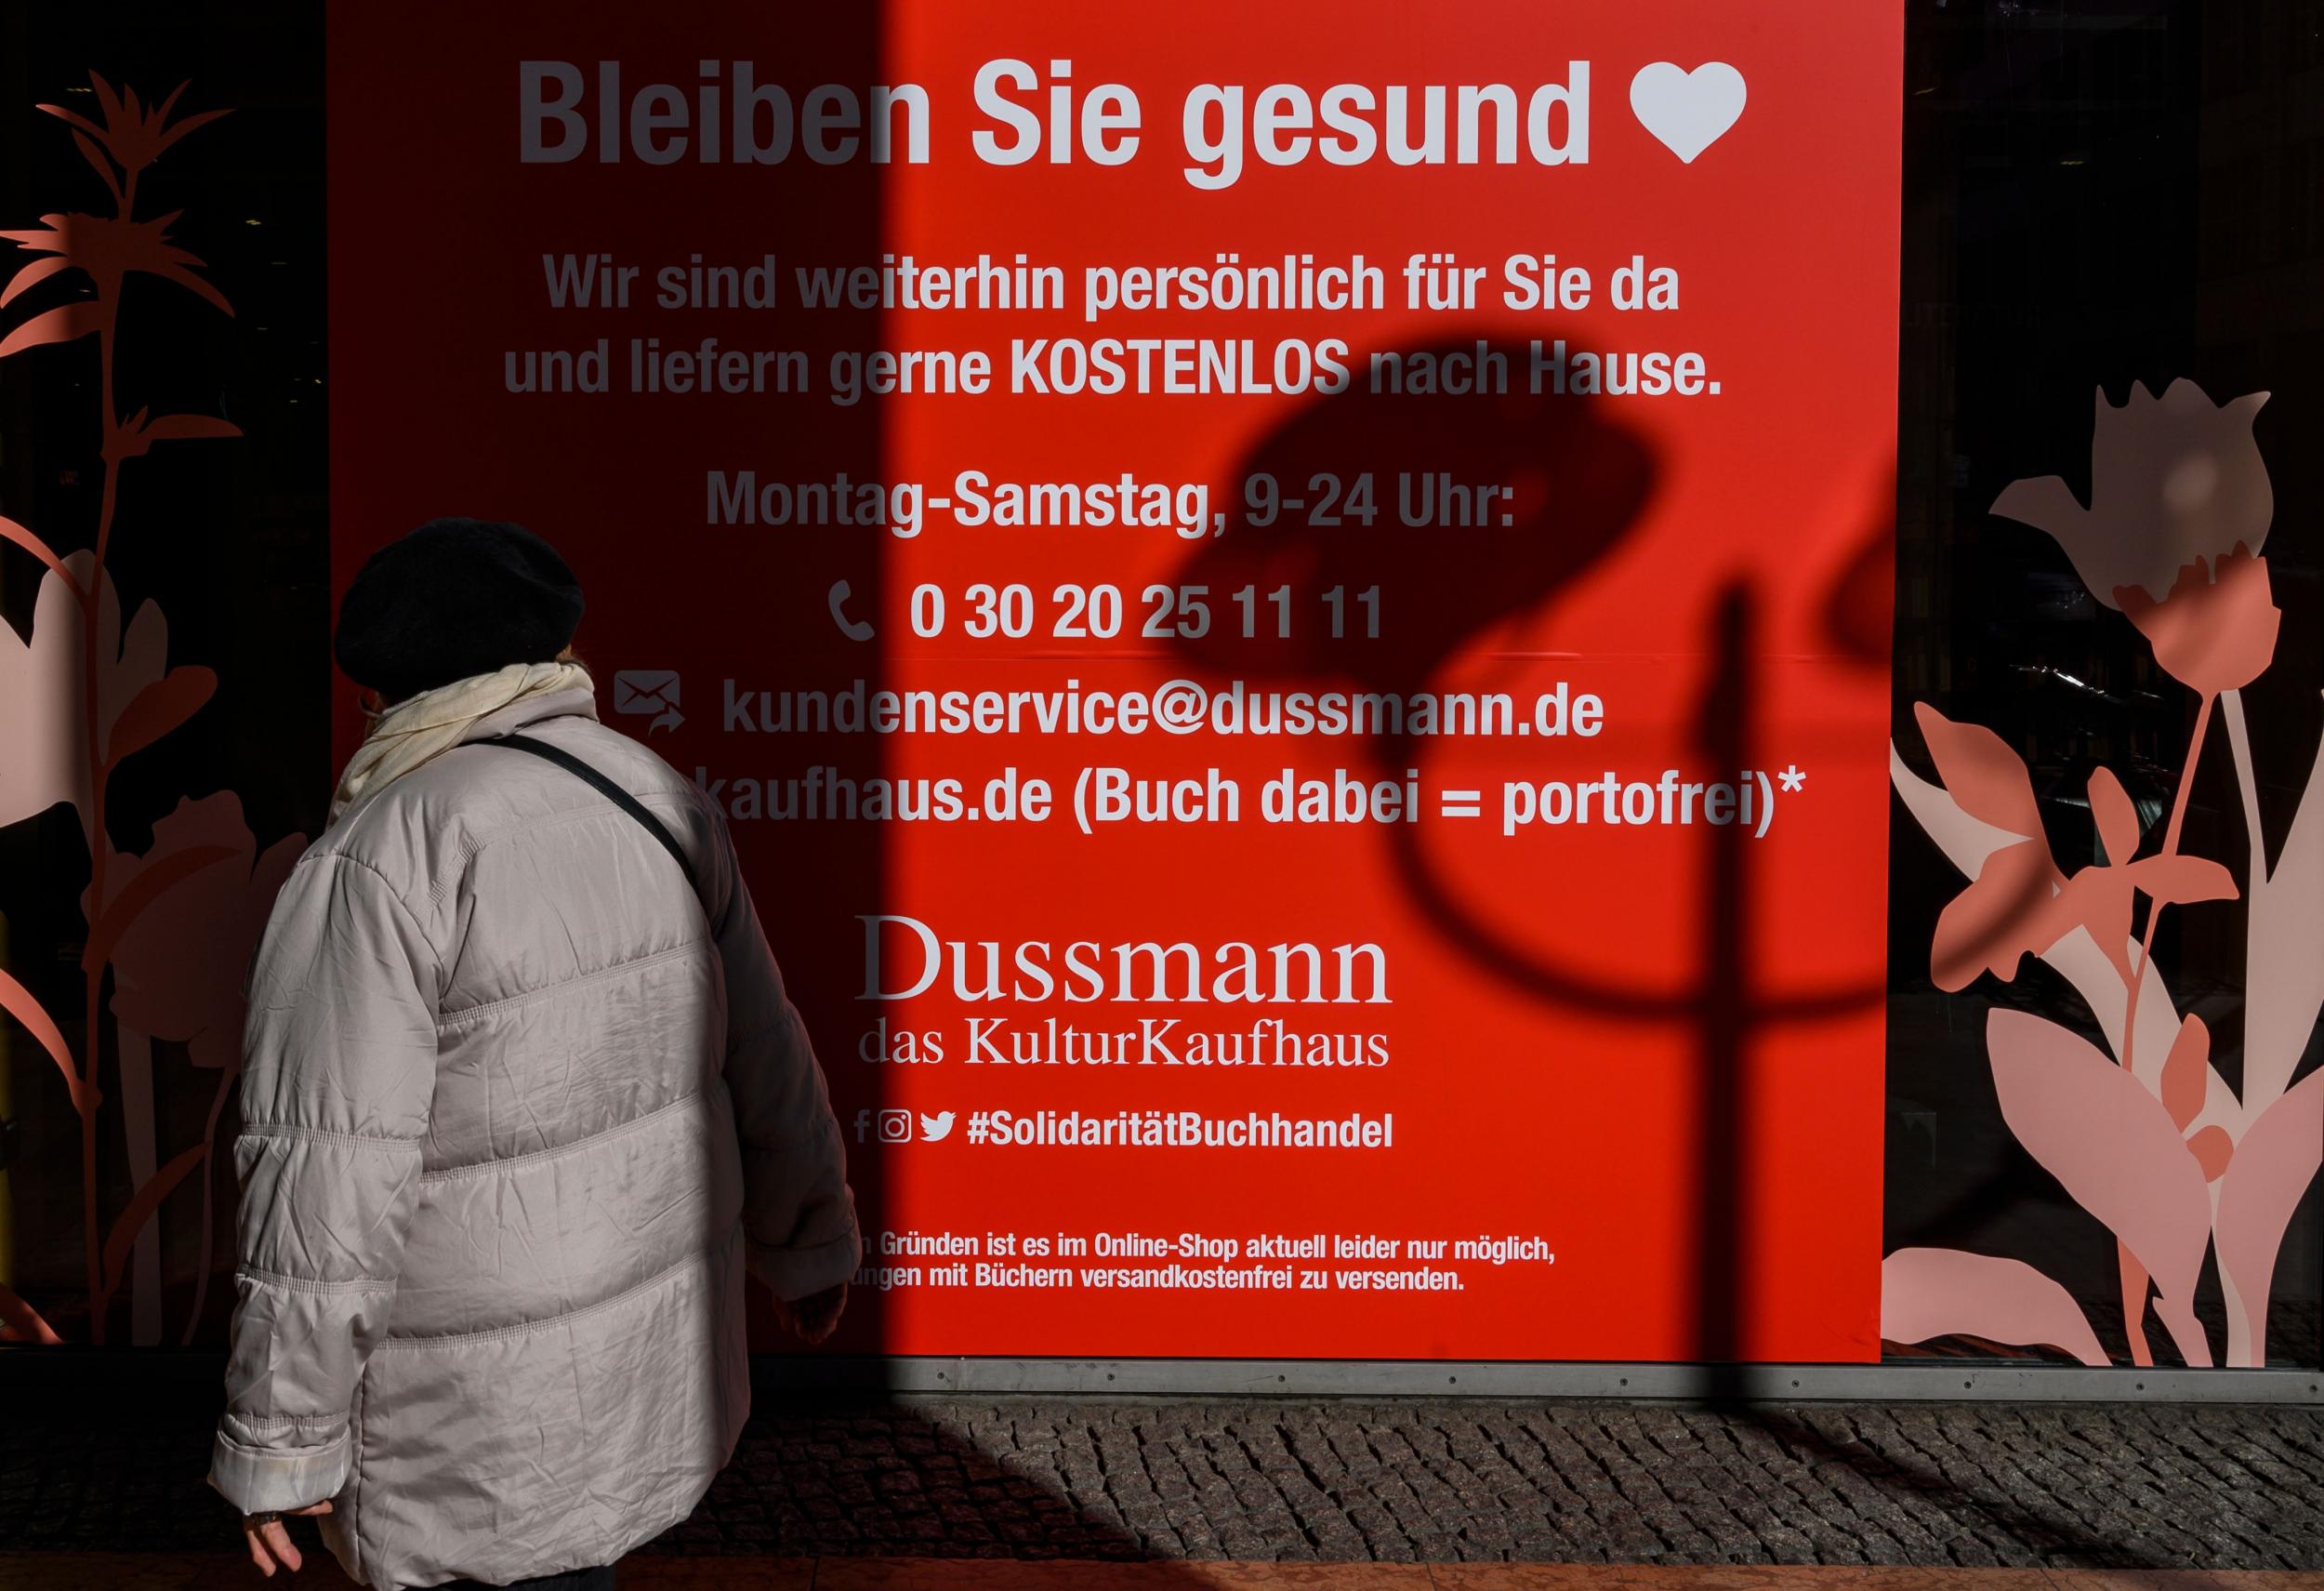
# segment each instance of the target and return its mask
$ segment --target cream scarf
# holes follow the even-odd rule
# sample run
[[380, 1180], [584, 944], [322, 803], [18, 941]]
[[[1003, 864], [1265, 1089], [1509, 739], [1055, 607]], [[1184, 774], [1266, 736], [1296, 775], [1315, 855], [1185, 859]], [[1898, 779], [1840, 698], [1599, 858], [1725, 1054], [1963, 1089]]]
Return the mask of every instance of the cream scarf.
[[522, 700], [568, 689], [594, 690], [589, 674], [578, 663], [552, 662], [510, 665], [495, 672], [465, 678], [407, 698], [373, 716], [367, 736], [344, 771], [331, 803], [329, 821], [334, 822], [363, 795], [418, 767], [458, 744], [479, 719]]

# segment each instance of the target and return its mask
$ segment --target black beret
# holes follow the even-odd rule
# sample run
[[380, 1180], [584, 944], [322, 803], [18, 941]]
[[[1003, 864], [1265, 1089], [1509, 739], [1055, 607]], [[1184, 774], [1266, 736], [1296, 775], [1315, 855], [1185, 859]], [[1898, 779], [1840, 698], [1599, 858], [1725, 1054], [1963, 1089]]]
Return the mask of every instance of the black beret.
[[424, 524], [370, 556], [343, 598], [335, 643], [336, 660], [350, 678], [393, 702], [466, 677], [495, 671], [510, 664], [551, 661], [572, 642], [584, 611], [583, 596], [572, 570], [549, 544], [518, 525], [463, 518], [441, 518]]

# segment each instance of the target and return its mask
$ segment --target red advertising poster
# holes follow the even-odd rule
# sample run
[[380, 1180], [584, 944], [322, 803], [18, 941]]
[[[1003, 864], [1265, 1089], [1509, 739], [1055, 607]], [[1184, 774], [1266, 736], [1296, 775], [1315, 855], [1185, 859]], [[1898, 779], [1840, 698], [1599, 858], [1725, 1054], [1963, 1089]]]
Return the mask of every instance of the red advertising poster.
[[333, 11], [329, 90], [335, 569], [441, 512], [515, 519], [556, 541], [582, 577], [601, 711], [694, 776], [721, 808], [828, 1073], [871, 1245], [840, 1346], [897, 1354], [1866, 1361], [1876, 1358], [1901, 12], [1848, 0], [1531, 5], [902, 3], [874, 10], [412, 5]]

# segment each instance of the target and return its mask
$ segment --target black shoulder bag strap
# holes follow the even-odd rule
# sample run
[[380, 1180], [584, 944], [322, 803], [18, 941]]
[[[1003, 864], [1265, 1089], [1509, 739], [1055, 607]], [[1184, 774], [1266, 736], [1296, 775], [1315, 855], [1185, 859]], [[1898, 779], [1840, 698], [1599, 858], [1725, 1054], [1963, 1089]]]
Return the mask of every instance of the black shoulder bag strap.
[[595, 789], [649, 832], [676, 861], [691, 888], [698, 897], [701, 892], [692, 864], [667, 828], [638, 800], [592, 765], [555, 746], [516, 734], [508, 734], [478, 742], [508, 747], [535, 755], [569, 772]]

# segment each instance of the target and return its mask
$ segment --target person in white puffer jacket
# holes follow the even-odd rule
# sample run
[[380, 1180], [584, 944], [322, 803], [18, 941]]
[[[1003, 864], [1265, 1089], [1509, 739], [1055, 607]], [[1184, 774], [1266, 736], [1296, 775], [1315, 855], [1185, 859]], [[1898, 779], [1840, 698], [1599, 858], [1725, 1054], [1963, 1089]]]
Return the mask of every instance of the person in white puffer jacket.
[[820, 1068], [740, 878], [722, 818], [693, 785], [641, 745], [598, 723], [589, 678], [568, 650], [583, 604], [571, 571], [547, 543], [512, 525], [435, 520], [376, 554], [347, 591], [336, 648], [343, 670], [388, 702], [342, 780], [328, 826], [282, 888], [252, 970], [236, 1163], [243, 1188], [227, 1404], [215, 1442], [211, 1483], [241, 1511], [253, 1560], [268, 1574], [300, 1562], [279, 1516], [318, 1513], [327, 1543], [356, 1581], [388, 1589], [455, 1584], [610, 1586], [615, 1558], [688, 1516], [731, 1452], [750, 1404], [743, 1313], [746, 1269], [773, 1290], [786, 1325], [817, 1342], [835, 1325], [861, 1251], [841, 1142]]

